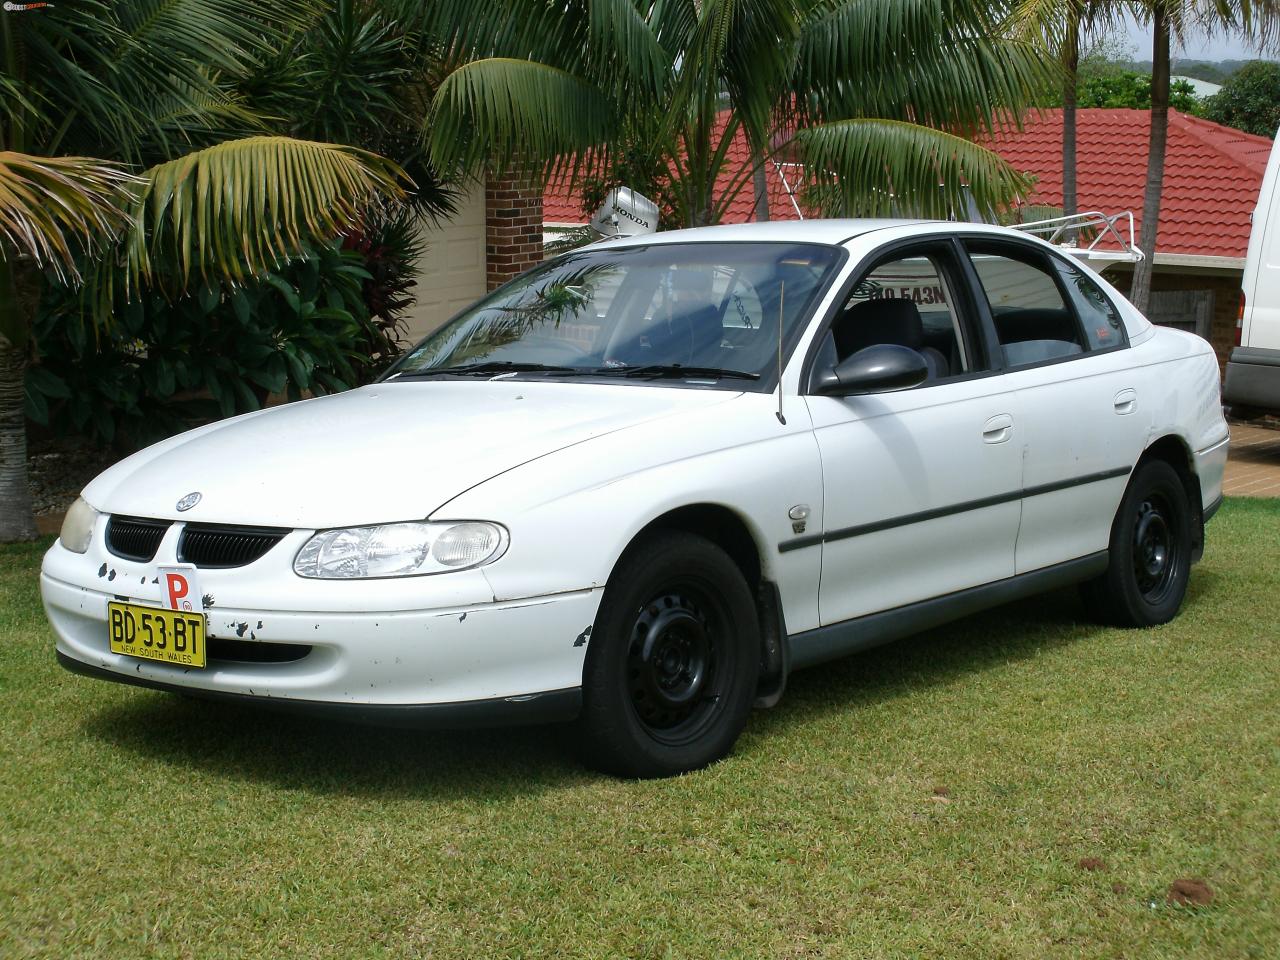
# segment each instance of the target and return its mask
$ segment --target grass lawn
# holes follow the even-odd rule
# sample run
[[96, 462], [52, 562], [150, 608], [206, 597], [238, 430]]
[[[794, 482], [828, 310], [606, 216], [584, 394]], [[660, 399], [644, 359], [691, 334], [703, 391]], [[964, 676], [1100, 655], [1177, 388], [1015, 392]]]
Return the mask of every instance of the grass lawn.
[[[1207, 557], [1194, 571], [1186, 608], [1173, 625], [1146, 631], [1115, 631], [1084, 623], [1073, 590], [1036, 599], [794, 677], [779, 708], [755, 714], [733, 757], [705, 771], [664, 782], [617, 782], [577, 767], [561, 730], [419, 735], [298, 720], [72, 676], [57, 667], [35, 584], [42, 546], [0, 547], [0, 956], [137, 957], [713, 956], [1275, 958], [1280, 949], [1280, 501], [1233, 501], [1212, 522]], [[1202, 879], [1214, 893], [1207, 906], [1175, 906], [1165, 896], [1177, 879]]]

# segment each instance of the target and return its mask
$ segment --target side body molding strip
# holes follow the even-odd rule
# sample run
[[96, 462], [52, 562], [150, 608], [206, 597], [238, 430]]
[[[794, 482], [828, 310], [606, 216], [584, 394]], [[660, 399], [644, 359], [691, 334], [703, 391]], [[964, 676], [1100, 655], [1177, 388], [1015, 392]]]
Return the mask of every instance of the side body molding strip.
[[789, 637], [790, 667], [794, 669], [815, 665], [883, 644], [995, 606], [1089, 579], [1106, 571], [1108, 564], [1108, 551], [1101, 552], [1002, 580], [916, 603], [799, 633]]
[[992, 496], [864, 524], [796, 538], [781, 542], [777, 549], [783, 553], [827, 542], [831, 542], [930, 520], [1050, 493], [1083, 485], [1126, 476], [1133, 470], [1129, 467], [1121, 467]]

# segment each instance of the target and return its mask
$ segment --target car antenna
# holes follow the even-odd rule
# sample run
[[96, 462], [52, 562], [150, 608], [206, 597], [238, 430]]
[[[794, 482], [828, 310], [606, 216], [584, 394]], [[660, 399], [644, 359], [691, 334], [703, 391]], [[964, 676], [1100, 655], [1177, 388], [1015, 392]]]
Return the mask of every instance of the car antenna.
[[780, 287], [779, 306], [778, 360], [778, 409], [776, 413], [777, 418], [781, 424], [785, 425], [786, 421], [783, 410], [783, 308], [785, 293], [785, 280], [783, 280]]

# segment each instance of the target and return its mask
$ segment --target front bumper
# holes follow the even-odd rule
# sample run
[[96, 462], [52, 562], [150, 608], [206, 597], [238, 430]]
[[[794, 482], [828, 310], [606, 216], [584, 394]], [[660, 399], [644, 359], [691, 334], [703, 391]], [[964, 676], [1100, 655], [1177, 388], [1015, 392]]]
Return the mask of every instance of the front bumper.
[[203, 699], [251, 704], [283, 713], [295, 713], [322, 718], [382, 726], [427, 729], [473, 728], [499, 726], [522, 726], [571, 720], [579, 714], [581, 707], [581, 687], [522, 696], [450, 703], [408, 704], [379, 704], [339, 703], [220, 692], [170, 683], [93, 666], [57, 650], [59, 664], [71, 672], [143, 687], [193, 695]]
[[124, 682], [221, 698], [250, 699], [311, 712], [340, 713], [354, 719], [385, 723], [450, 726], [560, 719], [575, 713], [588, 635], [602, 594], [600, 588], [497, 602], [479, 570], [398, 581], [307, 582], [287, 569], [292, 550], [231, 570], [198, 570], [200, 588], [215, 604], [207, 610], [209, 663], [203, 670], [112, 654], [107, 639], [107, 604], [112, 598], [159, 606], [159, 586], [153, 582], [154, 564], [135, 563], [104, 554], [100, 532], [86, 555], [72, 554], [56, 542], [46, 556], [40, 582], [45, 609], [56, 634], [59, 660], [69, 669]]

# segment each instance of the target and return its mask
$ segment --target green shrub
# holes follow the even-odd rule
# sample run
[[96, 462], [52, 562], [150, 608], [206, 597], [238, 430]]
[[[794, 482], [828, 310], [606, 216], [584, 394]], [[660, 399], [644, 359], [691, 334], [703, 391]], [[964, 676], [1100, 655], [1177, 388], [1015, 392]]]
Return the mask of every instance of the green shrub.
[[1255, 61], [1245, 65], [1225, 82], [1221, 90], [1205, 101], [1205, 117], [1215, 122], [1265, 137], [1274, 137], [1280, 124], [1280, 64], [1267, 61]]
[[[110, 325], [95, 330], [72, 293], [44, 302], [34, 332], [38, 357], [27, 374], [27, 414], [38, 423], [123, 447], [141, 445], [209, 420], [258, 409], [272, 393], [294, 398], [344, 389], [370, 380], [398, 354], [398, 311], [406, 304], [407, 269], [378, 241], [360, 239], [313, 248], [305, 259], [287, 265], [243, 287], [229, 289], [207, 284], [192, 296], [172, 301], [154, 292], [117, 305]], [[366, 266], [373, 266], [383, 275], [377, 278]]]

